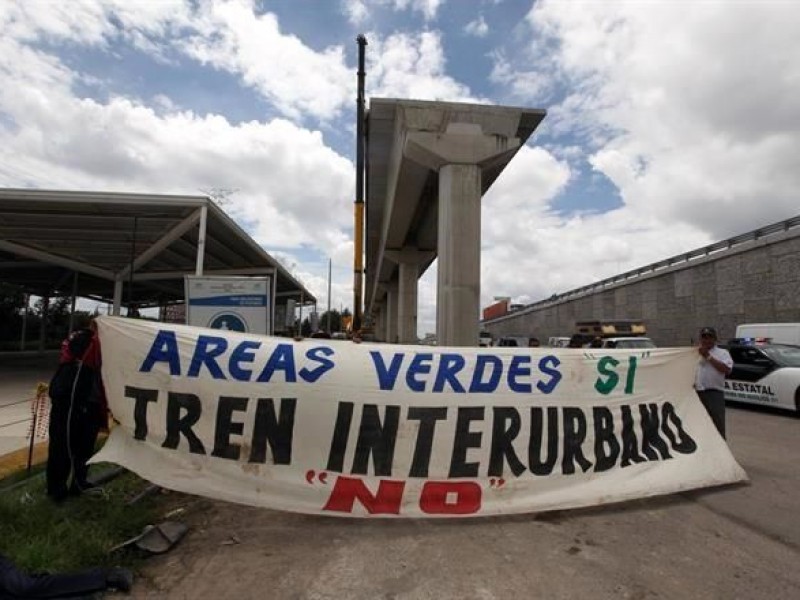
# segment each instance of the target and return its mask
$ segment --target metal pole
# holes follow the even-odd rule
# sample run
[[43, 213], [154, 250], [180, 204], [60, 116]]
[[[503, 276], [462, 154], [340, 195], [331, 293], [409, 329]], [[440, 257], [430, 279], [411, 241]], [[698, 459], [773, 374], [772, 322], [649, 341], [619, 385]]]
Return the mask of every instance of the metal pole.
[[273, 268], [271, 286], [272, 284], [271, 310], [270, 323], [270, 328], [269, 335], [275, 335], [275, 331], [276, 325], [275, 321], [276, 317], [277, 295], [277, 284], [278, 272], [277, 268]]
[[332, 265], [332, 261], [329, 257], [328, 289], [328, 298], [327, 317], [326, 330], [329, 335], [331, 334], [331, 285]]
[[78, 285], [79, 272], [75, 270], [74, 274], [70, 315], [68, 325], [69, 332], [72, 332], [74, 327], [74, 319], [76, 307], [76, 299], [77, 295]]
[[357, 147], [356, 174], [355, 224], [354, 273], [355, 279], [354, 292], [353, 333], [357, 332], [361, 329], [363, 284], [363, 243], [364, 209], [364, 117], [365, 110], [364, 101], [364, 84], [365, 74], [364, 70], [366, 39], [364, 35], [359, 35], [356, 40], [358, 45], [358, 68], [357, 79], [358, 83], [357, 102], [357, 112], [356, 143]]
[[27, 474], [30, 475], [32, 466], [33, 452], [35, 443], [37, 420], [39, 409], [39, 404], [42, 399], [41, 395], [37, 394], [34, 405], [33, 418], [31, 432], [31, 436], [28, 450], [27, 469]]
[[51, 292], [49, 289], [44, 297], [42, 297], [42, 311], [40, 325], [39, 350], [40, 353], [44, 351], [45, 347], [47, 323], [49, 312], [49, 305]]
[[204, 260], [204, 253], [206, 240], [207, 220], [207, 212], [208, 208], [205, 204], [201, 209], [201, 214], [199, 226], [197, 252], [196, 269], [195, 276], [203, 276]]
[[138, 217], [134, 215], [133, 220], [132, 238], [131, 242], [130, 257], [128, 289], [128, 303], [127, 316], [131, 318], [134, 298], [133, 296], [134, 266], [136, 246], [136, 242], [138, 223]]
[[22, 324], [21, 332], [20, 347], [20, 351], [25, 351], [27, 328], [27, 323], [29, 307], [30, 300], [30, 296], [29, 292], [24, 294], [25, 301]]
[[300, 302], [299, 319], [299, 323], [297, 335], [299, 336], [302, 335], [303, 315], [303, 309], [305, 300], [304, 297], [304, 293], [301, 289], [300, 296]]

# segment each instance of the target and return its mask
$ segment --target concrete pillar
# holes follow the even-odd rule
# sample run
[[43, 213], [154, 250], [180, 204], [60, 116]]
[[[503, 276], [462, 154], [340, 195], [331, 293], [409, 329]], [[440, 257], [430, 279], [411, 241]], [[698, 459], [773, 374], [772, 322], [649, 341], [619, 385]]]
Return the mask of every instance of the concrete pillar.
[[430, 261], [435, 254], [431, 251], [421, 251], [412, 247], [408, 247], [401, 250], [386, 250], [385, 254], [388, 259], [393, 261], [399, 265], [398, 290], [398, 343], [413, 344], [418, 342], [417, 327], [418, 303], [418, 284], [420, 265]]
[[387, 337], [386, 341], [389, 343], [398, 343], [398, 321], [399, 287], [398, 281], [396, 280], [387, 285], [387, 325], [386, 329]]
[[114, 283], [113, 303], [112, 314], [114, 316], [120, 316], [121, 308], [121, 304], [123, 292], [123, 282], [121, 278], [117, 277]]
[[372, 308], [371, 315], [373, 326], [373, 330], [376, 341], [384, 341], [385, 334], [384, 317], [383, 315], [384, 311], [384, 307], [382, 302], [377, 302]]
[[437, 340], [440, 345], [453, 346], [478, 346], [479, 325], [480, 277], [481, 184], [480, 169], [477, 165], [459, 165], [442, 166], [439, 173], [438, 236]]
[[478, 123], [450, 123], [444, 133], [428, 132], [412, 132], [407, 135], [404, 150], [405, 157], [439, 172], [438, 217], [438, 241], [437, 344], [443, 346], [478, 346], [480, 286], [480, 201], [482, 194], [482, 170], [507, 162], [520, 146], [520, 139], [484, 133]]
[[405, 344], [414, 344], [418, 342], [417, 331], [417, 296], [419, 269], [416, 263], [401, 262], [399, 266], [398, 293], [398, 342]]
[[387, 341], [389, 336], [386, 332], [386, 302], [381, 302], [380, 307], [378, 310], [378, 329], [380, 332], [377, 339], [383, 342]]

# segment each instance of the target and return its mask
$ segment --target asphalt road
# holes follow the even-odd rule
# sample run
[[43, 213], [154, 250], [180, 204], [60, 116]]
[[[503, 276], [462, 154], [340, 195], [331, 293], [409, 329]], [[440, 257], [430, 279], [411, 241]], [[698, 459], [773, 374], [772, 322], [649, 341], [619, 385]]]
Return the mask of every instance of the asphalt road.
[[728, 411], [729, 444], [752, 480], [749, 484], [662, 497], [597, 508], [510, 517], [444, 521], [400, 520], [396, 521], [334, 519], [276, 512], [187, 497], [186, 519], [192, 531], [170, 554], [149, 560], [134, 590], [133, 598], [300, 598], [319, 599], [366, 598], [407, 599], [428, 598], [659, 599], [767, 599], [800, 597], [800, 420], [786, 415], [736, 408]]

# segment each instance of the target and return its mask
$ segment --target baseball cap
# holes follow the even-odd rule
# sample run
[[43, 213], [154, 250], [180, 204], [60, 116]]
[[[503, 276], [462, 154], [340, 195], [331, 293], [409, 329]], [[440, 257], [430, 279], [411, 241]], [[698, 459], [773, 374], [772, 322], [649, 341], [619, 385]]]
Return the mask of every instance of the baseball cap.
[[717, 338], [717, 334], [715, 329], [712, 327], [703, 327], [700, 331], [700, 335], [701, 337], [705, 336], [709, 336], [715, 338]]

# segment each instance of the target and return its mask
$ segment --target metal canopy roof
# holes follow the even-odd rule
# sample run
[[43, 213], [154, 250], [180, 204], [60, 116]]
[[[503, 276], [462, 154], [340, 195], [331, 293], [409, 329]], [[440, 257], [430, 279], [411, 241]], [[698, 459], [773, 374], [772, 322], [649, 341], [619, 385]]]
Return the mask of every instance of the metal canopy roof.
[[[0, 282], [16, 285], [35, 295], [71, 295], [76, 288], [78, 295], [108, 302], [113, 300], [115, 281], [121, 280], [124, 287], [123, 305], [133, 301], [137, 306], [151, 306], [184, 300], [184, 275], [194, 275], [200, 262], [203, 275], [262, 275], [277, 272], [277, 296], [293, 296], [314, 304], [316, 298], [214, 203], [206, 196], [187, 196], [8, 189], [0, 189]], [[206, 236], [202, 244], [200, 234], [204, 212]], [[199, 248], [203, 258], [198, 260]]]

